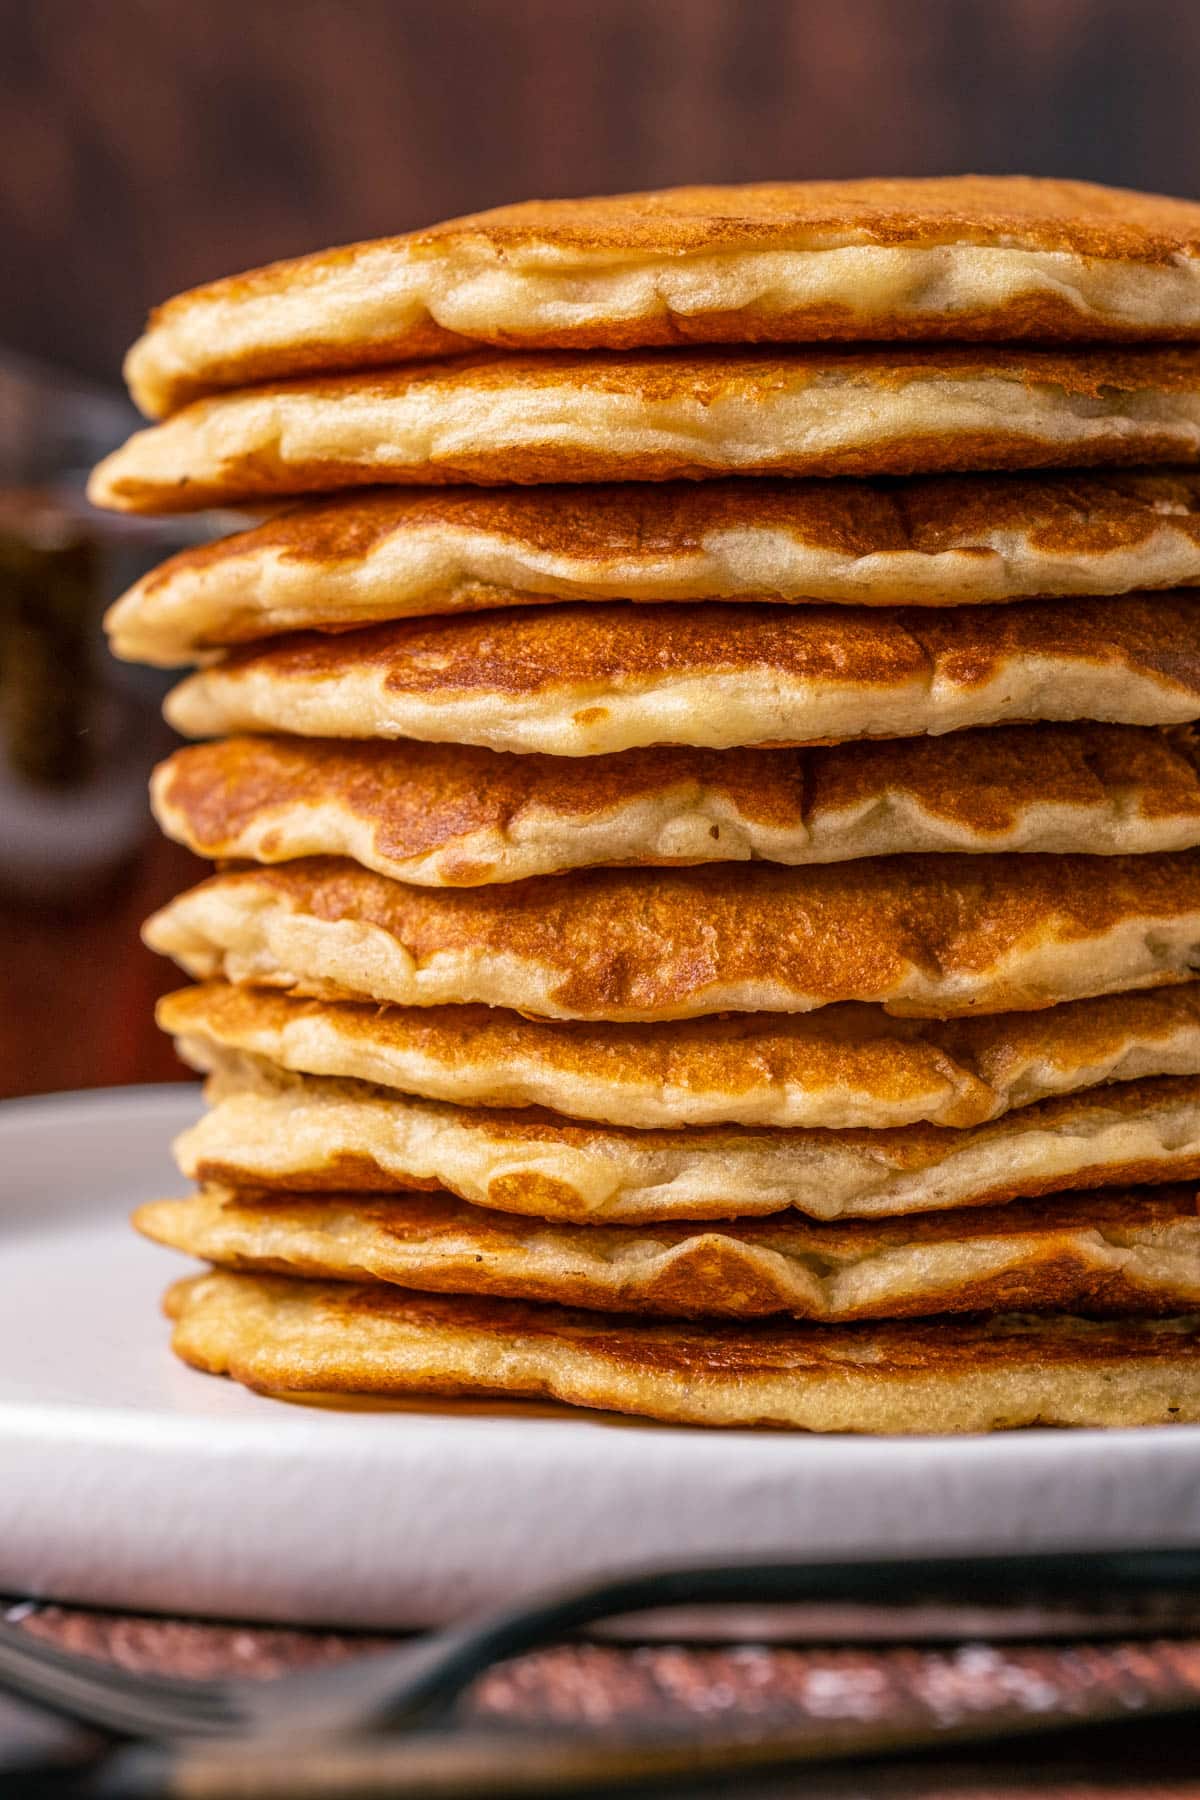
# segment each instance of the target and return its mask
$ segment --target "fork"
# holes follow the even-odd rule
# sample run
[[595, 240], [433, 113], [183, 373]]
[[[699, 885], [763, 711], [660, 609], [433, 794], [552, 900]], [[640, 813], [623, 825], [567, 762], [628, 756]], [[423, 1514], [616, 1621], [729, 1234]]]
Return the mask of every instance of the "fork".
[[[1084, 1637], [1138, 1635], [1200, 1628], [1200, 1551], [1184, 1550], [984, 1556], [849, 1562], [738, 1562], [650, 1571], [548, 1593], [523, 1606], [495, 1611], [476, 1621], [328, 1667], [267, 1681], [238, 1679], [198, 1680], [136, 1673], [46, 1644], [18, 1626], [0, 1625], [0, 1690], [102, 1731], [137, 1738], [261, 1737], [302, 1727], [308, 1735], [408, 1725], [446, 1711], [489, 1666], [605, 1622], [673, 1608], [867, 1606], [886, 1620], [851, 1620], [853, 1642], [893, 1640], [898, 1632], [885, 1616], [897, 1609], [934, 1611], [943, 1620], [965, 1604], [1003, 1618], [1034, 1607], [1051, 1621], [1035, 1635]], [[973, 1619], [968, 1633], [952, 1624], [916, 1633], [925, 1641], [956, 1641], [993, 1632]], [[723, 1632], [714, 1626], [709, 1641], [720, 1641]], [[845, 1623], [832, 1635], [847, 1637]]]
[[[857, 1562], [756, 1561], [652, 1571], [560, 1591], [468, 1624], [326, 1668], [268, 1681], [197, 1681], [131, 1672], [47, 1645], [15, 1626], [0, 1625], [0, 1690], [115, 1737], [172, 1742], [171, 1754], [125, 1764], [126, 1791], [157, 1792], [165, 1770], [189, 1758], [194, 1769], [221, 1766], [235, 1747], [241, 1771], [257, 1758], [267, 1772], [290, 1768], [290, 1784], [245, 1791], [297, 1791], [297, 1771], [333, 1747], [343, 1777], [363, 1748], [348, 1743], [351, 1734], [405, 1731], [440, 1724], [467, 1688], [492, 1665], [604, 1623], [646, 1616], [688, 1608], [685, 1636], [718, 1642], [726, 1635], [713, 1608], [785, 1608], [790, 1640], [958, 1642], [985, 1635], [1055, 1636], [1073, 1639], [1200, 1632], [1200, 1551], [1183, 1550], [988, 1556]], [[895, 1732], [809, 1732], [796, 1754], [861, 1755], [876, 1740], [895, 1748]], [[698, 1751], [692, 1741], [637, 1746], [639, 1765], [694, 1759]], [[1140, 1714], [1200, 1708], [1200, 1694], [1152, 1697]], [[908, 1728], [901, 1748], [943, 1741], [946, 1732]], [[964, 1733], [975, 1741], [998, 1732], [995, 1719], [968, 1721]], [[180, 1740], [217, 1739], [209, 1756], [183, 1751]], [[1053, 1717], [1005, 1723], [1003, 1730], [1064, 1722]], [[745, 1758], [752, 1748], [743, 1743], [724, 1749]]]

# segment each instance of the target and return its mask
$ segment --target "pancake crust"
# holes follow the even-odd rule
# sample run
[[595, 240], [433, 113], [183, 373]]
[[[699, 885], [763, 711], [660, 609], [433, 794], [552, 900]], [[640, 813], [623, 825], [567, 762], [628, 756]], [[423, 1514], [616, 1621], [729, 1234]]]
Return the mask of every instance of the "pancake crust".
[[814, 1225], [788, 1218], [718, 1228], [558, 1226], [489, 1214], [440, 1193], [392, 1200], [351, 1195], [270, 1197], [211, 1190], [139, 1207], [133, 1222], [147, 1237], [197, 1258], [237, 1270], [354, 1281], [375, 1280], [425, 1291], [486, 1295], [611, 1311], [690, 1317], [763, 1317], [778, 1313], [830, 1322], [962, 1312], [1069, 1311], [1107, 1316], [1167, 1316], [1200, 1308], [1200, 1221], [1193, 1188], [1054, 1195], [1036, 1203], [875, 1224]]
[[341, 860], [319, 858], [219, 874], [170, 902], [146, 924], [145, 941], [202, 980], [219, 976], [326, 998], [433, 1005], [481, 1002], [544, 1017], [625, 1020], [685, 1018], [712, 1012], [803, 1012], [846, 999], [877, 1001], [896, 1013], [931, 1016], [1030, 1010], [1092, 995], [1179, 983], [1200, 971], [1200, 855], [1148, 857], [894, 857], [796, 870], [735, 864], [671, 871], [583, 871], [490, 888], [436, 891], [394, 883]]
[[136, 433], [93, 471], [88, 494], [96, 504], [126, 511], [172, 511], [382, 483], [413, 485], [656, 481], [726, 475], [877, 476], [972, 470], [1195, 462], [1200, 456], [1200, 347], [1056, 350], [953, 346], [925, 350], [897, 348], [507, 354], [493, 351], [358, 375], [299, 378], [195, 401], [158, 426]]
[[597, 865], [676, 865], [755, 860], [801, 865], [911, 852], [995, 851], [1135, 854], [1184, 849], [1200, 843], [1200, 746], [1191, 727], [1168, 734], [1131, 727], [1065, 724], [1013, 727], [803, 750], [643, 750], [578, 760], [409, 741], [395, 744], [241, 736], [183, 748], [156, 769], [151, 788], [154, 812], [165, 833], [205, 857], [278, 863], [318, 853], [345, 856], [387, 877], [427, 886], [477, 886]]
[[196, 660], [210, 651], [297, 630], [340, 629], [404, 617], [483, 610], [549, 600], [744, 600], [944, 606], [1063, 594], [1089, 595], [1200, 584], [1200, 473], [1171, 470], [1027, 475], [940, 476], [899, 483], [842, 480], [637, 484], [583, 488], [371, 490], [300, 503], [249, 530], [185, 550], [140, 579], [111, 610], [106, 623], [116, 655], [165, 667]]
[[1085, 719], [1144, 725], [1180, 723], [1200, 716], [1200, 592], [1032, 602], [1023, 606], [912, 609], [788, 608], [726, 604], [559, 606], [431, 621], [404, 621], [337, 635], [308, 633], [245, 649], [185, 679], [167, 700], [166, 717], [185, 736], [261, 730], [327, 737], [412, 738], [562, 756], [591, 756], [669, 744], [717, 749], [925, 735], [1005, 722]]
[[580, 1223], [746, 1218], [794, 1209], [816, 1219], [875, 1218], [997, 1203], [1058, 1190], [1200, 1178], [1200, 1077], [1134, 1082], [1039, 1102], [967, 1132], [922, 1124], [893, 1130], [819, 1131], [717, 1126], [651, 1131], [575, 1122], [548, 1113], [463, 1109], [357, 1083], [295, 1075], [217, 1055], [208, 1093], [213, 1108], [175, 1142], [176, 1159], [187, 1177], [234, 1188], [374, 1192], [444, 1189], [483, 1208]]
[[306, 256], [194, 289], [157, 308], [125, 364], [132, 393], [145, 412], [156, 415], [203, 391], [317, 369], [365, 367], [476, 344], [610, 347], [819, 338], [1172, 338], [1200, 331], [1200, 209], [1192, 203], [1073, 182], [987, 176], [699, 187], [578, 200], [536, 200], [442, 223], [426, 230]]
[[1189, 1314], [1172, 1320], [1085, 1321], [1071, 1316], [971, 1319], [828, 1326], [815, 1323], [668, 1323], [493, 1299], [421, 1295], [380, 1284], [320, 1283], [222, 1272], [175, 1284], [166, 1299], [176, 1353], [188, 1364], [268, 1393], [529, 1397], [704, 1426], [779, 1426], [820, 1431], [951, 1433], [1030, 1425], [1123, 1426], [1200, 1421], [1200, 1321]]
[[543, 1107], [563, 1115], [640, 1128], [673, 1128], [730, 1123], [782, 1127], [897, 1127], [925, 1120], [941, 1126], [974, 1126], [1056, 1094], [1153, 1076], [1200, 1075], [1200, 984], [1085, 1000], [1039, 1012], [940, 1022], [894, 1019], [876, 1008], [848, 1003], [801, 1015], [739, 1015], [633, 1026], [535, 1021], [493, 1007], [394, 1007], [301, 999], [270, 990], [212, 983], [178, 990], [159, 1001], [157, 1020], [194, 1068], [212, 1069], [221, 1051], [259, 1058], [293, 1072], [358, 1080], [435, 1100], [499, 1108]]

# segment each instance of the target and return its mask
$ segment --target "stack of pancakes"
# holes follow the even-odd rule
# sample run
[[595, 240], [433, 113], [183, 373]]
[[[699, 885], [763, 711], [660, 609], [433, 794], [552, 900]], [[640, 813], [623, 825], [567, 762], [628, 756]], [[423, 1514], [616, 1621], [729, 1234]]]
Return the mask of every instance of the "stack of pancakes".
[[218, 1266], [169, 1297], [181, 1356], [267, 1391], [540, 1395], [693, 1423], [918, 1432], [1200, 1419], [1200, 807], [1200, 267], [1200, 207], [1073, 184], [971, 179], [710, 189], [517, 207], [220, 281], [162, 307], [127, 363], [135, 397], [158, 417], [95, 473], [97, 500], [135, 512], [243, 503], [263, 515], [238, 535], [170, 560], [119, 601], [109, 622], [118, 655], [197, 666], [167, 704], [188, 745], [156, 772], [154, 800], [163, 829], [222, 867], [148, 923], [147, 939], [200, 981], [162, 1003], [161, 1022], [209, 1079], [210, 1111], [177, 1147], [196, 1194], [141, 1209], [143, 1231]]

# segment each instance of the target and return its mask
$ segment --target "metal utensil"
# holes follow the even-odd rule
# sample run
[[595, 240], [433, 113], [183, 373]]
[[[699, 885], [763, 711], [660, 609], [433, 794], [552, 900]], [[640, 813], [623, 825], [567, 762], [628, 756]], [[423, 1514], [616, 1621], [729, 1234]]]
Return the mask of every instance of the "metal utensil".
[[1153, 1635], [1200, 1628], [1200, 1551], [1178, 1550], [813, 1563], [785, 1560], [659, 1570], [563, 1590], [391, 1649], [273, 1681], [191, 1680], [132, 1672], [48, 1645], [17, 1626], [0, 1626], [0, 1689], [102, 1730], [135, 1737], [259, 1737], [302, 1729], [308, 1736], [416, 1722], [446, 1710], [489, 1666], [600, 1624], [681, 1607], [692, 1613], [689, 1636], [698, 1636], [694, 1609], [735, 1608], [787, 1608], [792, 1641], [961, 1641], [1012, 1616], [1028, 1622], [1033, 1612], [1064, 1623], [1060, 1636]]
[[[980, 1618], [1070, 1619], [1070, 1637], [1152, 1636], [1200, 1630], [1200, 1551], [1180, 1550], [976, 1557], [847, 1563], [757, 1562], [651, 1572], [558, 1593], [474, 1623], [328, 1668], [270, 1681], [192, 1681], [133, 1673], [49, 1646], [16, 1627], [0, 1627], [0, 1689], [116, 1736], [173, 1741], [172, 1749], [123, 1751], [115, 1763], [128, 1792], [171, 1791], [185, 1776], [189, 1792], [210, 1791], [236, 1767], [239, 1793], [376, 1792], [397, 1784], [401, 1764], [411, 1773], [419, 1741], [431, 1769], [448, 1763], [447, 1734], [430, 1733], [471, 1683], [494, 1664], [606, 1621], [679, 1607], [710, 1609], [786, 1607], [795, 1638], [829, 1642], [829, 1620], [840, 1618], [854, 1642], [895, 1642], [907, 1622], [925, 1625], [923, 1641], [954, 1642], [977, 1635]], [[835, 1721], [750, 1742], [709, 1732], [656, 1732], [652, 1741], [591, 1742], [576, 1735], [549, 1758], [525, 1745], [520, 1756], [591, 1781], [779, 1760], [855, 1756], [991, 1738], [1065, 1723], [1054, 1711], [1032, 1714], [1017, 1706], [956, 1720]], [[1140, 1717], [1200, 1709], [1200, 1684], [1181, 1684], [1150, 1698]], [[1090, 1712], [1093, 1719], [1122, 1716], [1120, 1702]], [[396, 1734], [421, 1727], [406, 1756]]]

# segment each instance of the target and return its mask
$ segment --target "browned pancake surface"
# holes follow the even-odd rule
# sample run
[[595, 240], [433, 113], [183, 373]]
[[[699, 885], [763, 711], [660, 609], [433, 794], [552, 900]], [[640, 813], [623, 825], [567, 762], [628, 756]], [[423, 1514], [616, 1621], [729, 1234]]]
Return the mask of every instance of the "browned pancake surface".
[[591, 488], [368, 490], [294, 505], [256, 527], [185, 550], [142, 577], [111, 612], [107, 626], [120, 654], [168, 663], [293, 628], [341, 629], [389, 618], [469, 611], [554, 599], [753, 600], [944, 606], [1059, 593], [1117, 593], [1136, 587], [1170, 587], [1200, 580], [1200, 478], [1185, 470], [914, 478], [908, 482], [833, 480], [597, 485]]
[[849, 1325], [833, 1329], [817, 1324], [663, 1323], [492, 1299], [419, 1295], [381, 1285], [358, 1286], [222, 1273], [176, 1284], [167, 1297], [177, 1354], [194, 1365], [269, 1392], [529, 1396], [709, 1426], [772, 1424], [807, 1429], [913, 1433], [982, 1430], [1034, 1423], [1131, 1425], [1200, 1418], [1200, 1344], [1195, 1316], [1163, 1321], [1086, 1322], [1073, 1317], [972, 1319]]
[[260, 1195], [211, 1189], [182, 1201], [159, 1201], [140, 1207], [133, 1221], [148, 1237], [221, 1266], [329, 1279], [378, 1279], [423, 1290], [541, 1300], [571, 1306], [678, 1316], [755, 1317], [781, 1313], [835, 1320], [957, 1312], [1072, 1311], [1108, 1316], [1176, 1313], [1200, 1303], [1200, 1222], [1193, 1188], [1182, 1186], [1053, 1195], [1037, 1202], [885, 1221], [815, 1225], [793, 1217], [719, 1226], [657, 1224], [652, 1228], [550, 1225], [484, 1211], [442, 1193], [390, 1199], [360, 1195]]
[[[96, 468], [88, 492], [98, 505], [133, 511], [175, 511], [392, 482], [411, 485], [657, 481], [737, 475], [889, 476], [957, 471], [1195, 462], [1200, 401], [1200, 347], [1027, 348], [952, 345], [871, 349], [738, 347], [725, 350], [507, 353], [489, 350], [451, 359], [265, 383], [193, 402], [161, 425], [137, 434]], [[821, 394], [797, 440], [784, 442], [783, 411]], [[833, 437], [812, 435], [828, 408], [844, 414]], [[971, 394], [987, 396], [995, 417], [980, 423]], [[969, 405], [955, 413], [960, 383]]]
[[[899, 178], [697, 186], [579, 199], [525, 201], [445, 221], [389, 241], [428, 245], [461, 239], [482, 239], [499, 249], [546, 242], [561, 249], [654, 250], [677, 253], [708, 249], [779, 248], [823, 236], [884, 244], [1017, 243], [1026, 248], [1165, 262], [1182, 253], [1200, 253], [1200, 206], [1191, 201], [1074, 181], [1016, 176], [969, 175], [934, 178]], [[221, 280], [165, 303], [159, 313], [185, 304], [193, 295], [274, 290], [369, 247], [366, 243], [308, 255]]]
[[[528, 201], [448, 221], [402, 236], [340, 247], [226, 278], [176, 297], [156, 309], [128, 369], [137, 395], [148, 410], [161, 410], [208, 388], [323, 367], [352, 367], [465, 348], [473, 341], [610, 346], [833, 337], [1080, 337], [1186, 335], [1188, 327], [1160, 306], [1107, 305], [1103, 266], [1130, 263], [1169, 274], [1197, 253], [1197, 207], [1189, 202], [1075, 182], [989, 176], [693, 187], [581, 199]], [[837, 248], [846, 244], [911, 255], [942, 246], [963, 289], [951, 307], [923, 295], [930, 273], [912, 269], [899, 291], [866, 292], [850, 277], [776, 292], [768, 274], [746, 284], [737, 278], [744, 260]], [[566, 302], [547, 314], [515, 304], [435, 317], [437, 283], [491, 269], [562, 285]], [[970, 273], [971, 249], [992, 246], [1002, 251], [1065, 258], [1058, 280], [1013, 271], [1011, 289], [993, 298], [985, 276], [976, 289]], [[697, 257], [708, 272], [694, 293], [674, 305], [666, 282], [622, 299], [607, 283], [632, 267], [676, 269]], [[230, 342], [227, 320], [299, 299], [285, 330], [260, 329]], [[179, 357], [179, 344], [215, 315], [208, 354]], [[1070, 290], [1080, 262], [1097, 286], [1093, 304]], [[406, 285], [394, 296], [391, 318], [381, 289], [393, 270]], [[349, 294], [364, 306], [349, 324], [342, 315]]]
[[[799, 1324], [761, 1325], [749, 1329], [719, 1320], [693, 1325], [612, 1320], [582, 1311], [462, 1296], [450, 1299], [403, 1292], [379, 1283], [347, 1288], [263, 1278], [253, 1283], [265, 1298], [293, 1299], [302, 1307], [315, 1302], [350, 1324], [357, 1319], [394, 1320], [414, 1328], [485, 1329], [510, 1342], [525, 1338], [586, 1342], [622, 1363], [684, 1377], [780, 1370], [792, 1372], [869, 1368], [872, 1378], [883, 1381], [903, 1371], [934, 1371], [1010, 1362], [1073, 1361], [1077, 1355], [1152, 1355], [1186, 1347], [1190, 1356], [1200, 1355], [1193, 1327], [1184, 1335], [1175, 1321], [1130, 1331], [1119, 1322], [1096, 1322], [1082, 1333], [1070, 1328], [1075, 1321], [1040, 1324], [1006, 1318], [942, 1322], [917, 1328], [902, 1324], [852, 1327], [835, 1331]], [[171, 1313], [186, 1317], [186, 1282], [175, 1288]], [[226, 1276], [226, 1293], [238, 1291]]]
[[[1007, 959], [1055, 942], [1089, 965], [1102, 938], [1126, 928], [1159, 944], [1167, 926], [1190, 935], [1200, 906], [1200, 856], [1186, 854], [1152, 857], [897, 857], [794, 871], [768, 866], [729, 865], [660, 872], [592, 870], [491, 888], [433, 891], [398, 884], [336, 859], [318, 858], [216, 876], [170, 907], [149, 927], [150, 941], [170, 951], [172, 923], [215, 902], [258, 909], [264, 904], [319, 922], [357, 921], [396, 941], [418, 969], [436, 957], [513, 958], [536, 967], [556, 1010], [576, 1017], [659, 1017], [727, 1009], [731, 990], [777, 983], [805, 994], [809, 1005], [851, 999], [881, 999], [900, 1012], [1018, 1011], [1074, 996], [1044, 990], [1006, 972]], [[1179, 962], [1155, 951], [1155, 971], [1138, 972], [1137, 986], [1180, 980]], [[916, 972], [941, 996], [940, 1003], [902, 998]], [[1092, 992], [1104, 991], [1104, 971], [1097, 967]], [[303, 988], [304, 976], [288, 979], [266, 978]], [[1184, 957], [1200, 965], [1200, 946]]]
[[631, 1223], [739, 1218], [793, 1209], [823, 1221], [997, 1204], [1055, 1191], [1200, 1178], [1200, 1082], [1193, 1078], [1138, 1081], [1054, 1096], [970, 1131], [956, 1132], [925, 1123], [894, 1129], [805, 1130], [727, 1125], [655, 1131], [576, 1122], [535, 1108], [510, 1111], [420, 1101], [361, 1082], [325, 1080], [219, 1058], [208, 1094], [213, 1108], [173, 1146], [180, 1168], [189, 1178], [239, 1189], [381, 1192], [445, 1189], [478, 1205], [557, 1221]]
[[[699, 549], [708, 536], [749, 529], [782, 531], [807, 545], [857, 558], [906, 551], [935, 556], [1006, 530], [1027, 534], [1031, 545], [1044, 552], [1093, 555], [1146, 542], [1166, 518], [1200, 547], [1200, 472], [1182, 469], [1158, 471], [1078, 471], [1068, 476], [1003, 473], [914, 477], [907, 481], [717, 481], [701, 484], [598, 484], [588, 487], [410, 490], [383, 488], [295, 503], [254, 527], [184, 550], [156, 567], [140, 584], [148, 594], [158, 591], [183, 570], [210, 570], [267, 552], [314, 569], [361, 560], [398, 532], [441, 527], [497, 537], [584, 565], [608, 567], [612, 560], [654, 566]], [[494, 606], [498, 598], [488, 593], [478, 604]]]
[[[1180, 847], [1200, 838], [1200, 790], [1195, 733], [1059, 723], [820, 748], [770, 751], [639, 750], [581, 759], [497, 753], [482, 747], [404, 742], [394, 744], [238, 736], [183, 748], [155, 772], [155, 812], [164, 829], [203, 856], [275, 862], [314, 852], [347, 853], [381, 873], [429, 885], [476, 885], [604, 862], [668, 865], [754, 858], [790, 863], [830, 861], [915, 848], [1024, 849], [1035, 831], [1034, 849], [1118, 852]], [[1034, 824], [1044, 809], [1059, 809], [1044, 827]]]
[[547, 691], [592, 693], [600, 683], [640, 683], [659, 675], [716, 674], [755, 669], [811, 680], [887, 689], [936, 672], [957, 687], [982, 686], [1006, 664], [1022, 658], [1047, 657], [1121, 665], [1156, 676], [1200, 699], [1200, 596], [1186, 590], [1175, 594], [1042, 602], [1018, 608], [988, 607], [932, 612], [925, 609], [871, 610], [814, 607], [796, 611], [715, 603], [686, 606], [560, 606], [438, 621], [405, 621], [345, 634], [310, 633], [233, 653], [224, 666], [232, 673], [258, 666], [291, 680], [334, 680], [352, 668], [380, 668], [388, 687], [399, 693], [456, 695], [484, 691], [501, 698]]
[[679, 742], [720, 749], [925, 734], [1003, 722], [1080, 717], [1147, 725], [1177, 723], [1200, 712], [1200, 595], [1182, 590], [1163, 596], [1140, 595], [949, 609], [786, 608], [723, 604], [554, 606], [436, 620], [407, 620], [338, 635], [310, 631], [238, 651], [181, 683], [168, 702], [168, 718], [187, 735], [210, 736], [233, 730], [290, 728], [312, 736], [451, 738], [499, 749], [577, 757]]
[[941, 1126], [970, 1127], [1056, 1093], [1069, 1093], [1108, 1081], [1200, 1073], [1200, 984], [1097, 998], [1035, 1012], [938, 1022], [894, 1018], [875, 1007], [846, 1003], [803, 1015], [732, 1015], [637, 1025], [530, 1020], [496, 1006], [403, 1007], [306, 999], [266, 989], [215, 982], [181, 988], [158, 1002], [160, 1028], [184, 1040], [194, 1061], [208, 1065], [202, 1046], [240, 1052], [297, 1072], [360, 1079], [435, 1099], [498, 1107], [541, 1105], [562, 1114], [643, 1127], [723, 1123], [877, 1128], [928, 1120]]

